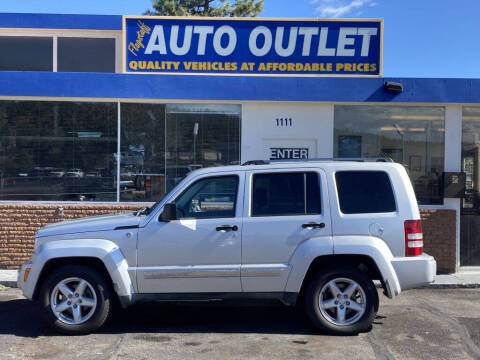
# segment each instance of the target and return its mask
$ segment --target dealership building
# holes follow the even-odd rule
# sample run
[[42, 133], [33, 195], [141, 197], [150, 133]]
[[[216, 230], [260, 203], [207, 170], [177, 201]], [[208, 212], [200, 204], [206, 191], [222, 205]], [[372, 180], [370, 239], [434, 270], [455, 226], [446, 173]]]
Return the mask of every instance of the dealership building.
[[238, 164], [251, 160], [321, 158], [389, 157], [407, 168], [421, 209], [426, 252], [435, 256], [440, 272], [454, 272], [467, 267], [480, 267], [480, 79], [400, 78], [381, 77], [382, 21], [348, 20], [259, 19], [255, 20], [150, 18], [94, 15], [0, 14], [0, 268], [15, 268], [28, 259], [33, 248], [34, 232], [46, 223], [86, 216], [137, 209], [158, 200], [189, 172], [200, 167]]

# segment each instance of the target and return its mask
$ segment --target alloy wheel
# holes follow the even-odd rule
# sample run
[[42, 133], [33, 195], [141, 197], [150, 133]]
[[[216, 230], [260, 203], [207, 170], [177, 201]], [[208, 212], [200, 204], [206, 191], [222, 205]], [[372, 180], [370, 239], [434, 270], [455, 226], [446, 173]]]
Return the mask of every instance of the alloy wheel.
[[56, 317], [61, 321], [67, 324], [74, 325], [78, 325], [84, 323], [89, 320], [94, 313], [97, 306], [97, 298], [94, 289], [90, 283], [84, 279], [76, 277], [72, 277], [60, 281], [54, 288], [51, 294], [50, 301], [51, 310]]
[[338, 326], [345, 326], [354, 324], [361, 319], [366, 309], [366, 296], [364, 291], [360, 285], [354, 280], [347, 278], [335, 278], [326, 283], [322, 288], [319, 294], [318, 303], [320, 311], [326, 320]]

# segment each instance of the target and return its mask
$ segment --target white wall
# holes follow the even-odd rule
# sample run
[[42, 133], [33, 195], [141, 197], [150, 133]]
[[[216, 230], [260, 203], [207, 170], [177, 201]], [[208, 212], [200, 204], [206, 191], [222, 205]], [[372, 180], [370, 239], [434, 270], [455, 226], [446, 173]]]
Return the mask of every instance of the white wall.
[[[445, 171], [450, 172], [457, 172], [462, 171], [461, 161], [462, 145], [461, 147], [462, 137], [462, 105], [446, 105], [445, 122]], [[456, 259], [457, 269], [460, 265], [460, 215], [461, 199], [445, 199], [444, 206], [447, 208], [456, 210]]]
[[[266, 159], [265, 146], [292, 147], [309, 146], [309, 158], [333, 156], [333, 104], [272, 102], [253, 102], [243, 104], [242, 111], [242, 136], [241, 161], [260, 159]], [[277, 127], [277, 119], [291, 119], [291, 127], [289, 120], [287, 126], [281, 126], [281, 121]]]

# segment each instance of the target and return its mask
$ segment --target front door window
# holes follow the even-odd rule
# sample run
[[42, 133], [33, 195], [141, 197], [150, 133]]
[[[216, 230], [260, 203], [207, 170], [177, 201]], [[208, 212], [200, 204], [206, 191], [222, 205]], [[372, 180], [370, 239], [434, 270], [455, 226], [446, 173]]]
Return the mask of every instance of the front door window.
[[175, 202], [177, 209], [177, 218], [182, 219], [186, 218], [195, 219], [220, 218], [231, 218], [235, 217], [235, 208], [238, 184], [238, 176], [224, 176], [222, 177], [213, 177], [199, 180], [194, 183], [181, 195], [177, 198]]

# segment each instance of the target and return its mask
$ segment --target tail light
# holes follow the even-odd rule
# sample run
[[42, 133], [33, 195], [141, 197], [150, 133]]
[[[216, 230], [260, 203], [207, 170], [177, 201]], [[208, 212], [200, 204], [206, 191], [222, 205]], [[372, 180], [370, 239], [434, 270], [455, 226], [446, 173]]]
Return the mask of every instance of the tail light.
[[417, 256], [423, 254], [423, 236], [422, 231], [421, 220], [407, 220], [404, 222], [405, 238], [405, 256], [409, 257], [410, 256]]

